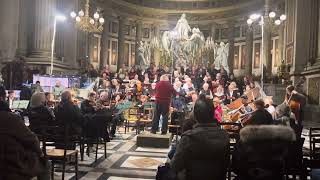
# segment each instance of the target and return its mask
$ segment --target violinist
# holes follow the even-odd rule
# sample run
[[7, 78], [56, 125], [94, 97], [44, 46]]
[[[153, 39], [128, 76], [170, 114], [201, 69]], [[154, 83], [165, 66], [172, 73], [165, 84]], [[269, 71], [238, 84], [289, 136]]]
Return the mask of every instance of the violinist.
[[271, 114], [265, 109], [265, 104], [263, 100], [258, 100], [254, 102], [254, 104], [256, 109], [252, 114], [252, 116], [248, 119], [250, 125], [269, 125], [273, 123], [273, 118]]
[[124, 121], [124, 117], [122, 111], [123, 113], [123, 109], [122, 107], [124, 99], [124, 95], [122, 93], [121, 95], [117, 95], [115, 98], [115, 103], [116, 104], [112, 105], [111, 109], [113, 116], [112, 120], [111, 121], [111, 129], [110, 134], [111, 138], [115, 137], [116, 129], [116, 128], [119, 123]]
[[112, 82], [113, 88], [111, 90], [111, 99], [114, 100], [117, 95], [121, 95], [124, 94], [124, 90], [122, 86], [121, 87], [121, 83], [119, 79], [113, 79]]
[[96, 109], [96, 93], [94, 92], [90, 92], [88, 96], [88, 99], [84, 100], [81, 104], [81, 110], [82, 114], [87, 115], [85, 114], [91, 115], [95, 113]]
[[45, 94], [46, 102], [46, 106], [51, 109], [53, 109], [55, 106], [57, 102], [54, 98], [54, 97], [53, 93], [48, 92], [46, 93]]
[[228, 90], [226, 92], [226, 97], [225, 104], [229, 104], [240, 97], [240, 94], [238, 90], [237, 86], [235, 82], [231, 82], [229, 86], [228, 85]]
[[100, 98], [96, 101], [97, 110], [106, 110], [110, 109], [111, 103], [109, 96], [109, 93], [107, 92], [103, 92], [100, 94]]

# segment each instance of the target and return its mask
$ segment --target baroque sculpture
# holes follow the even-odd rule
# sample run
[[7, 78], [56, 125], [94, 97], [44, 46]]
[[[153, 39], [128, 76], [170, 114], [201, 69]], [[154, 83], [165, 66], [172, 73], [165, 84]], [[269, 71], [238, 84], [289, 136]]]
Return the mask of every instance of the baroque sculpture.
[[150, 45], [146, 42], [140, 41], [138, 49], [138, 60], [139, 64], [144, 66], [150, 64]]
[[229, 49], [229, 43], [225, 44], [224, 42], [220, 42], [220, 44], [215, 43], [214, 47], [215, 59], [214, 63], [215, 67], [215, 69], [220, 70], [222, 66], [223, 67], [229, 75], [230, 70], [229, 69], [228, 63]]

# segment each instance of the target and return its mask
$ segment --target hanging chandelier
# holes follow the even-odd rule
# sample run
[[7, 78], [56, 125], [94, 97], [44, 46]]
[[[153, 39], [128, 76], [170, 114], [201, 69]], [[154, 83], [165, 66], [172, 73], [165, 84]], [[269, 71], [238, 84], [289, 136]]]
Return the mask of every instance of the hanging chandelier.
[[103, 30], [103, 25], [105, 21], [105, 19], [97, 12], [94, 13], [93, 17], [90, 17], [89, 12], [90, 7], [89, 2], [89, 0], [86, 0], [85, 9], [85, 11], [84, 12], [81, 8], [77, 15], [74, 11], [70, 13], [71, 16], [74, 20], [75, 18], [75, 23], [77, 28], [82, 31], [92, 33], [101, 33]]

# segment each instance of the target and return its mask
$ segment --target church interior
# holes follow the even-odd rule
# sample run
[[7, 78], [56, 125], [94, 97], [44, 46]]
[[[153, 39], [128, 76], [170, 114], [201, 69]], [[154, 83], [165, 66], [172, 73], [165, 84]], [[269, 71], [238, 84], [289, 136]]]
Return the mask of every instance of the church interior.
[[[245, 137], [246, 118], [250, 119], [256, 110], [245, 112], [236, 118], [234, 114], [253, 103], [258, 110], [260, 99], [274, 120], [286, 127], [291, 127], [294, 131], [294, 143], [299, 144], [301, 157], [292, 161], [298, 165], [293, 168], [281, 167], [281, 179], [320, 179], [320, 0], [315, 0], [0, 0], [0, 86], [5, 88], [5, 98], [9, 105], [10, 113], [19, 115], [30, 132], [37, 135], [37, 140], [47, 160], [48, 178], [42, 178], [34, 174], [30, 175], [30, 179], [37, 179], [126, 180], [171, 180], [184, 178], [163, 175], [164, 171], [175, 170], [174, 164], [178, 163], [178, 157], [170, 158], [170, 152], [181, 153], [182, 142], [188, 142], [184, 138], [191, 135], [184, 131], [181, 122], [189, 118], [187, 111], [197, 121], [201, 116], [196, 111], [202, 93], [214, 106], [214, 115], [216, 119], [217, 108], [216, 103], [221, 103], [221, 114], [218, 118], [218, 124], [230, 135], [230, 158], [235, 151], [233, 142]], [[76, 144], [72, 150], [62, 150], [61, 159], [57, 159], [57, 147], [45, 147], [46, 140], [32, 124], [33, 106], [45, 93], [45, 99], [52, 95], [52, 100], [46, 99], [46, 105], [53, 115], [53, 119], [72, 119], [76, 110], [66, 106], [63, 100], [69, 96], [69, 91], [85, 123], [80, 139], [71, 140]], [[0, 163], [0, 179], [19, 179], [19, 176], [10, 176], [11, 169], [6, 169], [6, 146], [15, 146], [8, 141], [1, 142], [16, 130], [5, 128], [8, 123], [0, 123]], [[98, 137], [95, 141], [83, 135], [84, 129], [92, 127], [88, 121], [98, 120], [99, 113], [106, 121], [107, 138]], [[169, 81], [175, 91], [170, 100], [170, 109], [165, 111], [161, 99], [163, 81]], [[225, 168], [224, 178], [213, 175], [201, 179], [248, 179], [250, 175], [241, 177], [243, 169], [235, 170], [231, 165]], [[173, 107], [179, 96], [184, 98], [186, 110]], [[289, 113], [287, 122], [277, 117], [287, 108]], [[202, 163], [195, 154], [185, 164]], [[195, 173], [185, 173], [188, 179], [200, 179]], [[75, 152], [76, 165], [64, 165], [65, 161], [72, 161]], [[162, 133], [155, 134], [154, 126], [159, 127], [159, 120]], [[88, 100], [89, 104], [85, 111], [82, 104]], [[269, 111], [270, 106], [274, 106], [273, 114]], [[191, 149], [189, 153], [201, 152]], [[209, 167], [216, 170], [217, 164]], [[0, 107], [0, 118], [2, 112], [4, 108]], [[90, 104], [92, 109], [86, 112]], [[13, 175], [26, 173], [22, 171]], [[141, 105], [144, 109], [140, 113]], [[294, 115], [293, 122], [290, 115]], [[292, 128], [292, 121], [296, 126]], [[273, 144], [278, 142], [272, 139]]]

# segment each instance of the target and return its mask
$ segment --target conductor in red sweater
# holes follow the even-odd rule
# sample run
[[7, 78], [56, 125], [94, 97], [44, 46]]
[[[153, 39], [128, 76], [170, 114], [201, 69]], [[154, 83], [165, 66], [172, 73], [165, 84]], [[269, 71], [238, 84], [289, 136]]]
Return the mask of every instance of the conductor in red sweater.
[[152, 128], [151, 133], [156, 134], [157, 130], [158, 132], [159, 122], [160, 117], [162, 114], [162, 125], [161, 134], [164, 135], [167, 133], [168, 127], [168, 117], [171, 99], [172, 97], [176, 92], [171, 84], [167, 75], [163, 75], [160, 77], [160, 81], [156, 84], [156, 91], [155, 95], [156, 101], [156, 106], [155, 113], [152, 124]]

